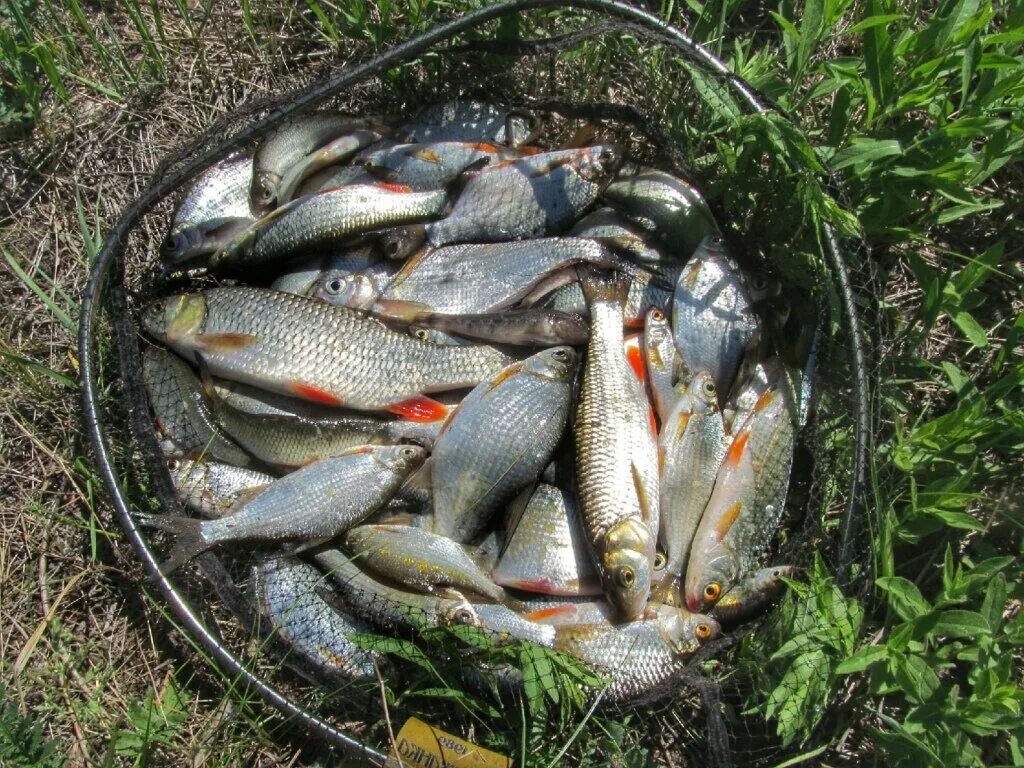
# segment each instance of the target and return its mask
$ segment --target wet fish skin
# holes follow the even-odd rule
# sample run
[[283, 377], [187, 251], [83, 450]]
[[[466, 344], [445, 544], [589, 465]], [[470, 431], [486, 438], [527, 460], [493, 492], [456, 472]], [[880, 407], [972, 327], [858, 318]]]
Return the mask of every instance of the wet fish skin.
[[383, 576], [390, 581], [423, 592], [444, 592], [446, 587], [451, 590], [472, 592], [497, 602], [504, 600], [504, 590], [493, 582], [474, 562], [460, 545], [449, 539], [415, 527], [377, 524], [356, 526], [346, 533], [344, 539], [346, 547], [359, 564]]
[[528, 346], [580, 345], [586, 342], [589, 334], [588, 323], [578, 315], [540, 308], [528, 308], [480, 314], [456, 314], [426, 313], [415, 315], [410, 321], [456, 336], [501, 344]]
[[493, 574], [495, 582], [503, 586], [538, 593], [563, 596], [601, 595], [601, 585], [583, 529], [577, 504], [572, 494], [552, 485], [541, 483], [535, 487], [524, 490], [510, 506], [505, 545]]
[[659, 439], [661, 463], [661, 523], [660, 538], [669, 559], [661, 587], [675, 595], [686, 571], [691, 545], [713, 490], [718, 472], [726, 453], [727, 441], [719, 409], [714, 381], [709, 373], [703, 372], [695, 377], [664, 422]]
[[251, 156], [243, 155], [236, 157], [230, 157], [215, 164], [198, 176], [175, 210], [170, 229], [172, 235], [185, 229], [199, 225], [214, 219], [239, 218], [255, 218], [256, 213], [249, 203], [249, 189], [253, 172], [253, 160]]
[[400, 144], [368, 154], [362, 160], [363, 165], [371, 172], [390, 182], [406, 184], [416, 190], [423, 190], [443, 188], [474, 162], [485, 159], [492, 163], [515, 159], [520, 156], [520, 152], [501, 145], [482, 142], [450, 141], [404, 144]]
[[679, 251], [682, 261], [689, 256], [705, 236], [717, 232], [718, 228], [713, 216], [704, 199], [691, 184], [666, 172], [650, 168], [643, 168], [635, 175], [616, 178], [604, 191], [603, 197], [635, 220], [645, 223], [667, 243]]
[[478, 101], [452, 101], [426, 107], [417, 117], [400, 127], [395, 133], [405, 141], [421, 143], [433, 141], [489, 141], [515, 147], [526, 141], [534, 129], [531, 118], [500, 106]]
[[375, 128], [373, 123], [364, 119], [328, 112], [311, 112], [288, 119], [261, 143], [254, 154], [250, 194], [253, 206], [257, 211], [264, 212], [274, 207], [277, 203], [281, 183], [290, 168], [335, 139], [352, 131]]
[[603, 623], [557, 626], [554, 647], [585, 662], [611, 682], [603, 692], [603, 701], [639, 703], [655, 700], [678, 686], [678, 676], [687, 667], [687, 661], [701, 646], [719, 635], [721, 626], [710, 617], [666, 606], [653, 608], [654, 618], [638, 620], [616, 626]]
[[242, 501], [253, 496], [275, 480], [273, 476], [260, 471], [238, 467], [218, 462], [170, 458], [166, 464], [179, 498], [190, 508], [205, 517], [215, 518], [227, 515]]
[[569, 230], [568, 235], [598, 239], [607, 246], [628, 255], [630, 259], [643, 266], [678, 263], [678, 256], [667, 254], [640, 228], [630, 222], [612, 208], [604, 207], [595, 210], [583, 217]]
[[473, 340], [447, 333], [438, 329], [424, 326], [416, 326], [414, 325], [409, 327], [409, 333], [415, 337], [430, 343], [446, 346], [464, 346], [476, 343]]
[[143, 523], [176, 534], [173, 547], [167, 559], [161, 566], [161, 572], [167, 574], [207, 549], [227, 542], [300, 540], [307, 542], [329, 539], [361, 521], [391, 498], [407, 477], [421, 465], [426, 457], [426, 451], [418, 446], [363, 446], [338, 457], [318, 461], [281, 478], [223, 518], [201, 521], [191, 518], [168, 516], [139, 516]]
[[379, 131], [359, 129], [340, 136], [319, 148], [292, 165], [286, 170], [277, 185], [276, 204], [283, 205], [297, 196], [297, 191], [304, 181], [321, 169], [347, 160], [361, 150], [380, 141], [384, 137]]
[[305, 260], [292, 266], [275, 280], [270, 286], [273, 290], [300, 295], [310, 295], [322, 276], [328, 273], [337, 277], [361, 272], [374, 266], [379, 260], [373, 245], [369, 243], [348, 248], [337, 253]]
[[674, 375], [676, 351], [670, 323], [664, 312], [656, 307], [650, 307], [645, 315], [643, 340], [644, 360], [651, 392], [660, 423], [664, 424], [679, 397], [674, 384]]
[[604, 599], [595, 600], [587, 596], [572, 597], [562, 596], [543, 599], [531, 599], [523, 602], [523, 615], [525, 619], [541, 624], [557, 627], [561, 626], [603, 624], [610, 626], [617, 623], [615, 615], [610, 604]]
[[316, 194], [339, 187], [356, 184], [371, 184], [380, 181], [361, 166], [355, 165], [334, 165], [322, 169], [305, 178], [298, 189], [295, 197], [304, 197]]
[[223, 432], [205, 401], [199, 379], [187, 363], [175, 355], [163, 349], [147, 346], [143, 352], [143, 379], [156, 420], [157, 430], [171, 443], [164, 448], [175, 454], [214, 459], [241, 467], [252, 466], [252, 458]]
[[224, 248], [253, 225], [254, 219], [247, 217], [222, 217], [208, 220], [180, 228], [168, 235], [161, 245], [160, 254], [165, 267], [176, 267], [194, 262], [198, 265], [202, 264], [203, 257], [209, 257]]
[[434, 446], [432, 457], [435, 532], [463, 543], [471, 542], [482, 530], [493, 513], [542, 472], [561, 437], [567, 423], [577, 360], [577, 354], [569, 347], [556, 347], [538, 353], [523, 361], [512, 364], [475, 388], [464, 400], [444, 427]]
[[651, 431], [649, 410], [638, 401], [636, 380], [623, 355], [623, 303], [628, 286], [613, 275], [588, 272], [580, 276], [590, 309], [590, 337], [574, 431], [580, 505], [587, 534], [596, 552], [605, 594], [623, 620], [635, 619], [643, 609], [650, 591], [659, 513], [656, 441]]
[[420, 394], [475, 385], [511, 362], [506, 354], [486, 346], [439, 347], [390, 329], [375, 319], [313, 299], [252, 287], [214, 288], [203, 293], [172, 296], [155, 301], [142, 312], [142, 326], [149, 335], [164, 342], [188, 358], [203, 357], [212, 375], [323, 404], [363, 410], [387, 410], [414, 420], [431, 421], [444, 417], [448, 410]]
[[358, 272], [350, 273], [346, 270], [326, 270], [317, 278], [308, 295], [331, 304], [361, 310], [370, 310], [387, 285], [393, 278], [396, 272], [392, 262], [385, 261], [375, 263]]
[[[671, 311], [673, 294], [672, 286], [681, 267], [677, 265], [666, 265], [658, 274], [642, 267], [631, 269], [627, 276], [629, 284], [623, 310], [624, 324], [628, 327], [643, 327], [647, 311], [652, 308], [657, 308], [667, 315]], [[571, 313], [587, 314], [586, 302], [579, 281], [573, 281], [556, 289], [545, 299], [540, 302], [541, 306]]]
[[683, 367], [691, 373], [706, 370], [714, 376], [717, 389], [724, 396], [729, 392], [744, 351], [756, 343], [759, 333], [759, 323], [739, 269], [726, 250], [724, 242], [718, 235], [712, 235], [704, 239], [691, 260], [681, 272], [674, 292], [672, 321], [674, 337]]
[[425, 247], [426, 239], [426, 232], [423, 224], [412, 224], [407, 226], [390, 229], [382, 233], [379, 238], [381, 249], [387, 258], [396, 261], [404, 260], [412, 256], [421, 249]]
[[761, 569], [742, 580], [720, 597], [709, 614], [723, 624], [734, 625], [742, 623], [759, 615], [784, 592], [786, 585], [782, 578], [794, 578], [798, 570], [793, 566], [781, 565]]
[[252, 588], [262, 615], [269, 621], [270, 627], [303, 662], [320, 674], [336, 675], [349, 680], [376, 678], [375, 666], [385, 660], [376, 652], [362, 648], [348, 639], [351, 634], [371, 632], [369, 626], [337, 610], [320, 595], [329, 588], [323, 575], [313, 566], [291, 557], [267, 557], [253, 566], [251, 572]]
[[621, 162], [622, 150], [614, 145], [599, 145], [583, 149], [543, 153], [485, 168], [469, 178], [447, 217], [424, 225], [428, 242], [435, 247], [460, 242], [483, 242], [513, 240], [559, 233], [596, 201], [599, 192]]

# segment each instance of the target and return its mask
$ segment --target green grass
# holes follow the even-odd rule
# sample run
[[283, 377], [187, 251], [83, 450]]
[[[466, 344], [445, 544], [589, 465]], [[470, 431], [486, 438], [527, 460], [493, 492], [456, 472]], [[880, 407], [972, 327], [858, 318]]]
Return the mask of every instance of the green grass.
[[[849, 731], [835, 759], [894, 766], [1024, 764], [1021, 469], [1024, 452], [1024, 301], [1021, 264], [1024, 133], [1024, 3], [983, 0], [782, 1], [769, 7], [728, 0], [664, 0], [661, 9], [797, 118], [799, 133], [779, 119], [745, 116], [719, 85], [694, 73], [694, 86], [710, 106], [702, 115], [669, 114], [669, 120], [700, 152], [691, 163], [712, 181], [707, 192], [752, 228], [737, 232], [769, 253], [797, 286], [819, 258], [813, 232], [821, 219], [867, 239], [885, 298], [879, 438], [873, 457], [870, 517], [876, 583], [863, 603], [840, 594], [822, 565], [790, 593], [769, 627], [745, 641], [744, 654], [761, 672], [758, 688], [770, 728], [798, 750], [829, 701], [841, 700], [833, 742]], [[133, 620], [101, 554], [119, 539], [100, 525], [76, 424], [76, 296], [103, 232], [130, 193], [73, 161], [29, 169], [15, 190], [26, 203], [1, 234], [4, 302], [25, 312], [5, 310], [0, 366], [5, 375], [2, 441], [21, 480], [0, 552], [10, 629], [0, 631], [5, 658], [16, 659], [31, 636], [36, 644], [19, 675], [6, 660], [0, 668], [0, 761], [18, 766], [60, 766], [67, 752], [103, 765], [177, 764], [202, 752], [213, 765], [260, 759], [285, 763], [303, 748], [228, 678], [207, 679], [150, 638], [167, 630], [169, 617], [146, 597], [144, 615]], [[116, 143], [101, 131], [105, 118], [181, 95], [183, 78], [240, 83], [286, 65], [315, 49], [344, 54], [380, 49], [432, 25], [439, 16], [480, 5], [469, 1], [242, 3], [228, 12], [211, 2], [125, 0], [116, 4], [15, 0], [0, 11], [0, 136], [21, 137], [22, 146], [56, 146], [78, 132]], [[550, 765], [563, 756], [576, 762], [642, 765], [658, 755], [631, 738], [631, 727], [564, 697], [578, 686], [548, 687], [537, 683], [512, 714], [511, 743], [480, 729], [491, 746], [511, 752], [522, 765]], [[456, 688], [425, 673], [419, 689], [388, 693], [393, 703], [457, 697]], [[849, 195], [840, 207], [820, 183], [825, 162], [838, 172]], [[578, 55], [599, 82], [608, 49], [593, 44]], [[496, 700], [465, 699], [466, 722], [479, 722]], [[46, 604], [85, 570], [50, 616], [39, 613], [37, 590]], [[773, 218], [758, 208], [781, 189], [794, 190]], [[37, 580], [37, 562], [18, 559], [27, 542], [53, 571]], [[679, 63], [660, 55], [647, 62], [652, 80]], [[90, 637], [96, 615], [117, 629]], [[51, 477], [61, 493], [30, 483], [33, 476]], [[25, 180], [42, 177], [44, 193], [36, 200]], [[525, 657], [512, 662], [548, 668], [552, 659]], [[503, 24], [500, 34], [531, 36], [530, 30]]]

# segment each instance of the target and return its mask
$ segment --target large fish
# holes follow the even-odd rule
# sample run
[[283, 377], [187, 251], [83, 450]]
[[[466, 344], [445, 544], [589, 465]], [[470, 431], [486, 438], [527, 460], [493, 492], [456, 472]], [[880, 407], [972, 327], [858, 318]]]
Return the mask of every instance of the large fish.
[[162, 445], [166, 453], [214, 459], [242, 467], [251, 466], [252, 458], [226, 435], [207, 406], [199, 379], [188, 364], [174, 354], [156, 347], [146, 347], [143, 353], [143, 379], [155, 417], [157, 429], [166, 440]]
[[715, 618], [721, 623], [733, 625], [741, 623], [755, 617], [761, 613], [782, 594], [786, 586], [784, 578], [793, 578], [797, 570], [794, 566], [782, 565], [760, 569], [738, 583], [718, 599], [710, 613]]
[[581, 509], [587, 534], [595, 550], [606, 595], [622, 619], [634, 619], [642, 611], [650, 591], [659, 515], [659, 500], [656, 439], [651, 429], [649, 411], [636, 400], [637, 383], [623, 353], [623, 306], [627, 285], [612, 275], [589, 272], [580, 277], [589, 303], [591, 330], [575, 427], [576, 461]]
[[601, 585], [581, 523], [576, 501], [572, 494], [553, 485], [541, 483], [534, 488], [528, 488], [510, 506], [505, 545], [493, 574], [496, 583], [521, 590], [545, 594], [567, 596], [596, 595], [601, 593]]
[[493, 513], [541, 474], [564, 431], [567, 422], [577, 361], [576, 353], [570, 347], [556, 347], [509, 366], [475, 388], [464, 400], [443, 429], [434, 446], [431, 462], [434, 498], [435, 532], [467, 544], [480, 534]]
[[255, 496], [275, 480], [274, 476], [258, 471], [210, 461], [196, 461], [172, 458], [166, 463], [179, 498], [189, 507], [203, 516], [213, 518], [226, 516], [239, 504]]
[[247, 267], [344, 244], [355, 237], [377, 229], [436, 218], [445, 211], [449, 203], [447, 191], [413, 192], [406, 186], [383, 183], [345, 185], [294, 200], [264, 216], [210, 259], [210, 268], [217, 269]]
[[413, 119], [399, 128], [395, 133], [405, 141], [422, 143], [436, 141], [481, 141], [494, 142], [511, 146], [518, 146], [528, 140], [535, 128], [535, 120], [521, 113], [489, 103], [476, 101], [452, 101], [428, 106]]
[[712, 493], [719, 468], [725, 455], [727, 444], [713, 379], [707, 372], [697, 375], [664, 421], [659, 439], [661, 466], [661, 523], [660, 538], [669, 559], [662, 584], [672, 592], [674, 604], [679, 583], [685, 573], [691, 545], [705, 508]]
[[176, 208], [172, 218], [170, 231], [172, 235], [186, 229], [215, 219], [238, 218], [256, 218], [256, 211], [250, 206], [249, 191], [253, 173], [253, 160], [251, 156], [243, 155], [225, 159], [215, 164], [199, 175]]
[[465, 169], [482, 158], [492, 164], [519, 158], [521, 154], [534, 154], [537, 150], [527, 152], [485, 142], [452, 142], [401, 144], [367, 154], [361, 161], [367, 170], [387, 181], [408, 185], [415, 190], [426, 190], [443, 188], [452, 181]]
[[426, 595], [404, 591], [382, 584], [363, 572], [355, 563], [339, 551], [331, 549], [322, 551], [315, 555], [315, 560], [333, 579], [344, 604], [355, 615], [386, 631], [408, 633], [428, 627], [460, 625], [477, 626], [497, 641], [522, 640], [550, 647], [554, 636], [554, 628], [527, 621], [506, 606], [498, 604], [473, 604], [465, 599], [456, 599], [435, 595]]
[[744, 352], [758, 340], [759, 322], [752, 308], [752, 302], [738, 267], [726, 251], [724, 243], [718, 235], [709, 235], [701, 243], [693, 258], [680, 273], [673, 299], [673, 332], [682, 365], [690, 375], [698, 371], [712, 372], [718, 392], [724, 398], [729, 392]]
[[423, 592], [470, 591], [495, 601], [503, 601], [504, 591], [488, 577], [459, 544], [449, 539], [415, 527], [396, 525], [362, 525], [347, 531], [344, 539], [346, 547], [360, 565], [381, 575], [391, 582]]
[[711, 617], [661, 605], [653, 612], [656, 616], [615, 626], [603, 623], [556, 626], [554, 647], [583, 661], [608, 680], [608, 686], [602, 690], [602, 700], [611, 703], [640, 703], [656, 699], [679, 686], [678, 676], [686, 669], [688, 659], [706, 642], [718, 636], [721, 627]]
[[[365, 119], [325, 112], [314, 112], [290, 118], [274, 130], [260, 145], [254, 154], [251, 184], [251, 197], [253, 206], [260, 211], [267, 211], [277, 204], [282, 184], [291, 169], [301, 166], [307, 175], [321, 167], [333, 164], [336, 160], [330, 149], [332, 142], [354, 131], [381, 129]], [[319, 158], [311, 163], [309, 158], [319, 152]]]
[[650, 389], [660, 423], [664, 423], [679, 397], [674, 382], [676, 351], [670, 324], [664, 312], [656, 307], [651, 307], [645, 317], [643, 339], [643, 357]]
[[435, 421], [447, 415], [448, 408], [420, 394], [475, 385], [511, 362], [508, 356], [487, 346], [442, 347], [390, 329], [380, 322], [343, 307], [336, 307], [314, 299], [253, 287], [231, 287], [169, 297], [154, 302], [144, 311], [142, 321], [145, 331], [192, 360], [202, 356], [212, 374], [323, 404], [365, 410], [385, 410], [418, 421]]
[[596, 200], [597, 196], [621, 161], [621, 150], [609, 144], [581, 149], [539, 154], [485, 168], [469, 178], [448, 216], [425, 225], [427, 241], [434, 246], [460, 242], [513, 240], [561, 232]]
[[718, 231], [718, 227], [706, 202], [697, 190], [687, 182], [662, 171], [646, 168], [635, 175], [617, 178], [604, 190], [603, 197], [642, 225], [662, 238], [678, 255], [681, 261], [685, 261], [704, 237]]
[[167, 559], [161, 566], [161, 573], [168, 573], [207, 549], [227, 542], [301, 540], [306, 542], [327, 540], [363, 520], [390, 499], [404, 482], [424, 461], [427, 453], [419, 446], [363, 446], [336, 458], [324, 459], [285, 476], [223, 518], [201, 521], [193, 518], [153, 515], [141, 516], [144, 523], [176, 534], [173, 547]]
[[269, 557], [252, 566], [251, 585], [259, 610], [274, 632], [287, 645], [290, 661], [294, 652], [317, 674], [337, 675], [346, 679], [375, 679], [375, 664], [382, 661], [380, 654], [360, 647], [349, 639], [351, 635], [370, 632], [368, 625], [336, 610], [322, 595], [328, 589], [324, 575], [312, 566], [292, 557]]

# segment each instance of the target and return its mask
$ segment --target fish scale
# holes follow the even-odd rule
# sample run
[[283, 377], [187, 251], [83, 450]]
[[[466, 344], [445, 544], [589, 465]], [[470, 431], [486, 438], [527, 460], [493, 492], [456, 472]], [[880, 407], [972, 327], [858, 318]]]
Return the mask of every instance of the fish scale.
[[[227, 287], [155, 301], [144, 313], [143, 323], [148, 333], [162, 339], [188, 358], [202, 357], [214, 375], [328, 405], [342, 405], [360, 410], [386, 410], [425, 393], [475, 385], [510, 362], [508, 355], [483, 345], [460, 347], [435, 345], [392, 330], [380, 322], [343, 307], [333, 306], [314, 299], [252, 287]], [[445, 416], [444, 408], [431, 419]]]
[[645, 315], [643, 343], [645, 365], [655, 406], [660, 422], [664, 423], [679, 397], [673, 382], [675, 366], [676, 352], [669, 321], [663, 311], [656, 307], [651, 307]]
[[274, 481], [274, 477], [266, 473], [216, 462], [170, 459], [168, 463], [168, 469], [179, 498], [192, 509], [207, 517], [221, 517], [229, 513], [241, 500], [249, 497]]
[[235, 218], [254, 218], [255, 214], [250, 204], [249, 189], [253, 174], [253, 160], [251, 156], [245, 155], [220, 161], [201, 174], [183, 198], [173, 214], [171, 230], [172, 235], [188, 227], [199, 225], [212, 219]]
[[401, 144], [367, 154], [363, 159], [365, 166], [375, 173], [383, 173], [388, 181], [408, 185], [415, 190], [439, 189], [452, 181], [466, 168], [482, 158], [487, 158], [491, 164], [517, 158], [520, 154], [515, 150], [498, 145], [478, 142], [450, 142]]

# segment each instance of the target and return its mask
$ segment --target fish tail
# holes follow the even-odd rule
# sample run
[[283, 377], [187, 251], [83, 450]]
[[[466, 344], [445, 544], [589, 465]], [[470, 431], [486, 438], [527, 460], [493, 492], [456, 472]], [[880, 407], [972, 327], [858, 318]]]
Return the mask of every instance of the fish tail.
[[624, 304], [628, 295], [629, 283], [618, 274], [613, 272], [606, 272], [587, 267], [578, 270], [580, 282], [588, 306], [598, 302]]
[[159, 566], [159, 570], [162, 575], [167, 576], [188, 561], [210, 548], [214, 544], [204, 537], [201, 525], [202, 521], [198, 519], [171, 515], [144, 515], [139, 518], [143, 524], [174, 534], [175, 538], [169, 555]]

